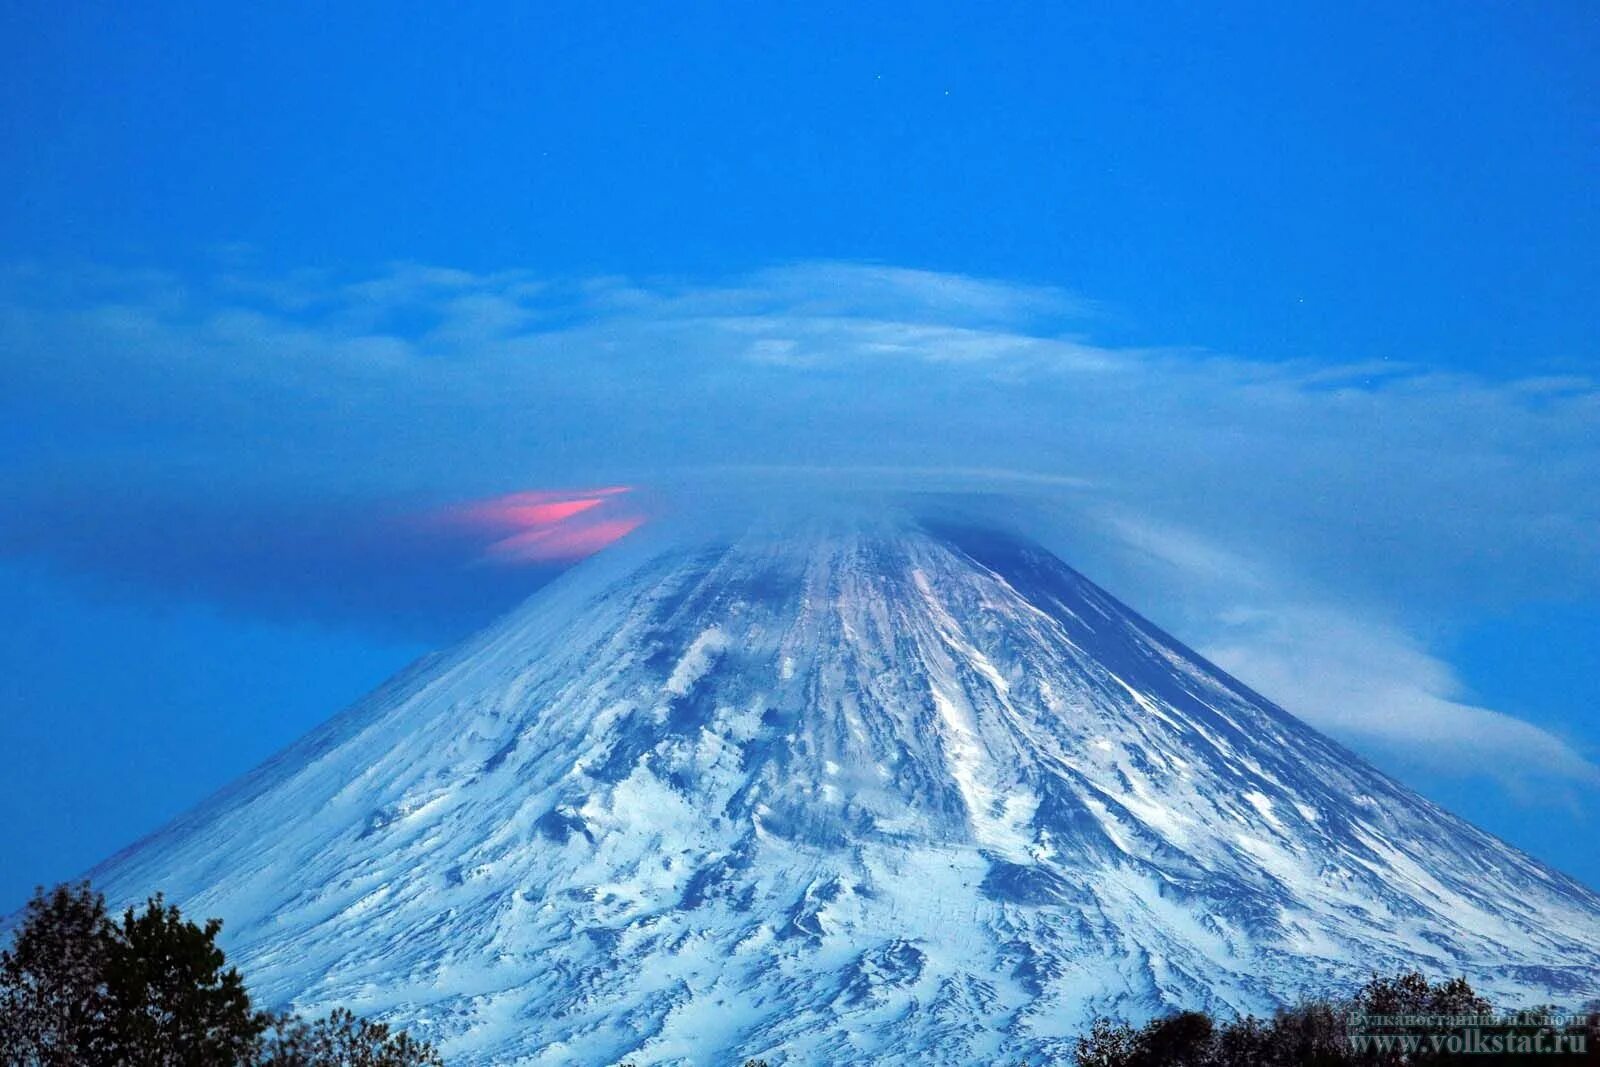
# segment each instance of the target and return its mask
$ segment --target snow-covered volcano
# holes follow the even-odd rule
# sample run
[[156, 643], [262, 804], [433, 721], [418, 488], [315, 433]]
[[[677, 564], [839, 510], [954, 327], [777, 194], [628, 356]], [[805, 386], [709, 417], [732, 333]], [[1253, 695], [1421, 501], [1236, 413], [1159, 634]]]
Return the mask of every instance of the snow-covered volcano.
[[92, 872], [114, 901], [161, 889], [193, 914], [223, 917], [229, 951], [265, 1002], [349, 1006], [440, 1041], [454, 1063], [642, 1063], [980, 1063], [1061, 1058], [1088, 1014], [1109, 1010], [1139, 1016], [1174, 1005], [1250, 1010], [1407, 964], [1468, 977], [1498, 997], [1573, 1002], [1600, 994], [1600, 897], [1418, 797], [1204, 661], [1040, 548], [1008, 535], [908, 522], [826, 524], [685, 547], [624, 546], [574, 570], [494, 627], [410, 670], [195, 811]]

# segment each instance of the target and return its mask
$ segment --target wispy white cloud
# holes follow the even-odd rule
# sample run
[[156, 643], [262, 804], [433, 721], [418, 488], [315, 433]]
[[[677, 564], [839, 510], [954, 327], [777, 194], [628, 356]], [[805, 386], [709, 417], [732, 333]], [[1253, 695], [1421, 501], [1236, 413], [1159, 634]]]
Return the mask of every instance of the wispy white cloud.
[[1381, 754], [1387, 765], [1444, 777], [1476, 777], [1500, 782], [1521, 799], [1578, 799], [1568, 787], [1600, 788], [1600, 771], [1592, 747], [1579, 744], [1576, 730], [1561, 733], [1472, 702], [1453, 667], [1431, 652], [1396, 619], [1406, 608], [1403, 598], [1351, 598], [1259, 558], [1215, 544], [1190, 529], [1150, 522], [1123, 509], [1090, 501], [1081, 518], [1109, 536], [1095, 547], [1100, 565], [1135, 603], [1154, 605], [1162, 621], [1173, 625], [1206, 657], [1312, 725], [1368, 753]]
[[1063, 553], [1100, 563], [1220, 661], [1292, 709], [1347, 739], [1415, 752], [1425, 745], [1482, 772], [1510, 742], [1538, 749], [1550, 776], [1592, 781], [1593, 764], [1568, 741], [1466, 699], [1447, 667], [1407, 635], [1408, 623], [1541, 596], [1600, 597], [1600, 386], [1583, 376], [1499, 381], [1383, 362], [1342, 365], [1246, 359], [1184, 348], [1135, 349], [1094, 342], [1095, 307], [1056, 289], [883, 266], [812, 262], [721, 280], [555, 279], [404, 264], [358, 278], [322, 271], [194, 279], [160, 271], [10, 272], [0, 277], [0, 414], [15, 445], [0, 472], [16, 496], [148, 483], [195, 495], [273, 491], [449, 498], [547, 486], [762, 475], [915, 488], [992, 489], [1067, 501]]
[[1472, 703], [1460, 697], [1463, 688], [1452, 669], [1395, 626], [1325, 605], [1300, 606], [1278, 604], [1270, 608], [1239, 609], [1221, 614], [1203, 651], [1209, 658], [1323, 730], [1356, 743], [1389, 752], [1398, 763], [1449, 775], [1484, 776], [1522, 789], [1535, 782], [1564, 781], [1590, 786], [1600, 785], [1600, 768], [1566, 739], [1526, 721]]

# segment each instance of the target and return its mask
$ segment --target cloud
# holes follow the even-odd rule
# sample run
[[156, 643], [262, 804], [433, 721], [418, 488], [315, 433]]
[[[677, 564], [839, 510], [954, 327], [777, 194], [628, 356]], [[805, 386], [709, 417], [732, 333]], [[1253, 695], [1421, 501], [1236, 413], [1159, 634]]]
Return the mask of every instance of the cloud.
[[492, 539], [484, 550], [484, 559], [504, 563], [571, 563], [582, 559], [621, 539], [645, 522], [645, 516], [626, 502], [632, 487], [614, 486], [590, 489], [523, 491], [445, 508], [434, 519], [446, 525], [487, 531]]
[[1306, 722], [1399, 770], [1439, 778], [1480, 778], [1497, 782], [1523, 801], [1558, 801], [1580, 806], [1585, 793], [1600, 788], [1600, 772], [1578, 722], [1559, 732], [1471, 702], [1454, 668], [1427, 649], [1405, 626], [1404, 598], [1350, 598], [1257, 557], [1215, 544], [1191, 529], [1158, 523], [1093, 499], [1049, 512], [1044, 526], [1055, 531], [1053, 546], [1066, 556], [1087, 556], [1086, 567], [1114, 592], [1156, 618], [1216, 664]]
[[293, 496], [192, 495], [147, 485], [111, 484], [81, 495], [68, 486], [11, 494], [0, 517], [0, 557], [28, 557], [99, 580], [97, 588], [118, 596], [157, 593], [160, 599], [215, 604], [238, 614], [281, 622], [311, 621], [396, 639], [437, 644], [450, 641], [509, 609], [560, 572], [576, 551], [560, 559], [523, 557], [514, 568], [487, 566], [500, 534], [441, 520], [399, 501]]
[[[808, 262], [726, 279], [558, 279], [404, 264], [357, 277], [326, 271], [199, 277], [160, 272], [13, 270], [0, 277], [0, 437], [8, 446], [0, 475], [17, 506], [0, 521], [0, 546], [53, 555], [67, 565], [149, 569], [140, 552], [161, 558], [163, 580], [178, 581], [186, 565], [112, 522], [81, 517], [107, 492], [142, 522], [182, 513], [206, 529], [231, 507], [249, 512], [359, 515], [370, 500], [411, 513], [546, 486], [652, 485], [685, 495], [712, 484], [837, 485], [972, 492], [996, 490], [1041, 503], [1063, 554], [1296, 711], [1343, 736], [1411, 751], [1426, 743], [1484, 767], [1511, 741], [1538, 747], [1552, 776], [1588, 781], [1594, 768], [1570, 743], [1465, 699], [1447, 668], [1410, 635], [1529, 599], [1600, 597], [1600, 385], [1582, 376], [1498, 380], [1382, 361], [1343, 365], [1245, 358], [1183, 347], [1137, 348], [1093, 340], [1097, 307], [1061, 290], [879, 265]], [[606, 500], [547, 523], [537, 509], [603, 498], [584, 495], [501, 505], [504, 520], [524, 505], [529, 527], [500, 529], [501, 552], [554, 561], [622, 533], [633, 517]], [[290, 521], [261, 518], [277, 548], [255, 562], [263, 597], [279, 555], [304, 560]], [[238, 582], [221, 547], [206, 567], [214, 587]], [[61, 532], [70, 515], [94, 535]]]
[[1376, 748], [1391, 755], [1395, 763], [1436, 774], [1483, 776], [1516, 786], [1523, 795], [1530, 795], [1532, 783], [1556, 780], [1591, 787], [1600, 786], [1600, 769], [1566, 739], [1530, 723], [1460, 699], [1462, 686], [1448, 665], [1419, 647], [1414, 639], [1394, 627], [1325, 606], [1276, 605], [1270, 609], [1238, 609], [1222, 614], [1201, 651], [1210, 659], [1323, 730], [1365, 748]]

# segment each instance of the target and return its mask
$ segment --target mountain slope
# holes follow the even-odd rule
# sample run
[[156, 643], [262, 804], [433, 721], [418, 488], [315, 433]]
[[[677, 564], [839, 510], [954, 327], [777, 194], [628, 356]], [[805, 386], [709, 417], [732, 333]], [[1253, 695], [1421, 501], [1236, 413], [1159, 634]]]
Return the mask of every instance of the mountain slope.
[[1410, 963], [1461, 974], [1502, 997], [1573, 1000], [1600, 994], [1600, 897], [1414, 795], [1208, 664], [1042, 550], [1009, 536], [906, 522], [848, 523], [753, 533], [728, 543], [622, 548], [575, 570], [490, 630], [417, 666], [197, 810], [93, 872], [114, 900], [162, 889], [193, 913], [224, 917], [229, 948], [265, 1001], [351, 1005], [442, 1041], [453, 1062], [734, 1062], [759, 1054], [778, 1062], [967, 1063], [1060, 1056], [1091, 1011], [1145, 1014], [1175, 1004], [1260, 1011], [1282, 996]]

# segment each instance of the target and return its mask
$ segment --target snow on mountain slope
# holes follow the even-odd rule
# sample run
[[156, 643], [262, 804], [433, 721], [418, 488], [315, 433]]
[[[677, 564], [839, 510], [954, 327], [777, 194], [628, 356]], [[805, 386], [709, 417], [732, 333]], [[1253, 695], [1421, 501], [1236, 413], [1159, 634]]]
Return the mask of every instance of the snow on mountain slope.
[[313, 1010], [341, 1003], [440, 1041], [453, 1063], [776, 1062], [980, 1063], [1061, 1058], [1087, 1016], [1103, 1009], [1139, 1016], [1176, 1005], [1248, 1010], [1403, 965], [1463, 974], [1499, 998], [1575, 1001], [1600, 994], [1600, 897], [1399, 786], [1205, 662], [1044, 551], [1008, 535], [889, 521], [820, 524], [683, 547], [625, 546], [578, 568], [482, 635], [416, 666], [206, 804], [92, 872], [115, 902], [163, 889], [192, 914], [225, 918], [225, 942], [263, 1000]]

